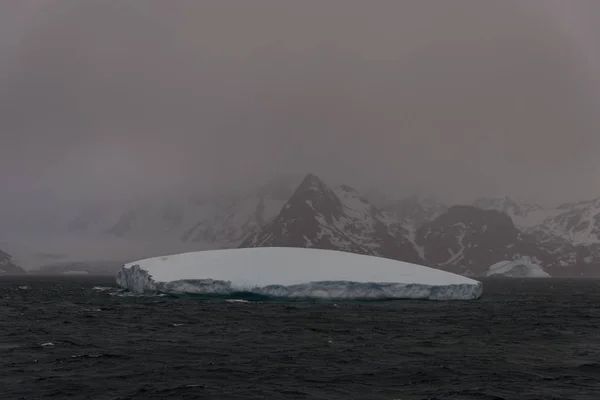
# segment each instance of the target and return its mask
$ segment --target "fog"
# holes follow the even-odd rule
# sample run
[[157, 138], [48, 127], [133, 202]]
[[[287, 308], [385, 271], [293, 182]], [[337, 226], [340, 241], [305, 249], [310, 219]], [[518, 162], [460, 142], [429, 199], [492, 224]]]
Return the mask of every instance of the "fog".
[[548, 204], [599, 196], [600, 148], [600, 53], [598, 49], [600, 5], [596, 0], [544, 1], [418, 0], [196, 1], [190, 0], [66, 1], [6, 0], [0, 3], [0, 178], [3, 190], [2, 213], [89, 203], [126, 195], [173, 191], [214, 192], [249, 189], [278, 175], [312, 172], [333, 183], [342, 182], [362, 188], [380, 188], [400, 196], [415, 192], [432, 194], [462, 203], [483, 195], [509, 195], [522, 200]]

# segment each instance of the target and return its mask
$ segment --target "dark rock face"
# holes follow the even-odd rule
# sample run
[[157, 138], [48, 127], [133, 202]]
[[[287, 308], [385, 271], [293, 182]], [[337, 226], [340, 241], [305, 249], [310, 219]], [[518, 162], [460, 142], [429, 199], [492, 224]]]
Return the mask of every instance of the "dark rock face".
[[440, 268], [460, 271], [465, 270], [477, 275], [484, 274], [488, 267], [497, 262], [512, 259], [516, 256], [524, 254], [535, 256], [535, 254], [526, 254], [535, 249], [533, 238], [528, 237], [518, 230], [506, 214], [492, 210], [485, 210], [470, 206], [453, 206], [448, 211], [437, 218], [421, 227], [417, 232], [416, 239], [418, 245], [422, 246], [424, 255], [429, 265]]
[[24, 270], [16, 265], [13, 261], [11, 256], [7, 253], [0, 251], [0, 274], [6, 274], [10, 275], [17, 274], [27, 274]]
[[529, 256], [545, 268], [561, 275], [570, 274], [577, 275], [580, 269], [590, 270], [590, 264], [597, 264], [600, 260], [600, 246], [596, 245], [577, 246], [557, 236], [525, 233], [515, 227], [510, 217], [504, 213], [493, 210], [486, 210], [470, 206], [454, 206], [439, 217], [421, 227], [418, 231], [416, 237], [417, 244], [422, 247], [425, 260], [431, 266], [474, 275], [484, 275], [488, 268], [496, 262]]
[[600, 275], [600, 242], [600, 199], [566, 204], [550, 209], [533, 204], [520, 203], [508, 197], [478, 199], [470, 206], [446, 206], [432, 199], [416, 196], [393, 201], [381, 193], [373, 192], [366, 198], [350, 186], [329, 187], [313, 173], [301, 179], [297, 177], [274, 180], [245, 196], [221, 196], [205, 195], [181, 199], [168, 196], [149, 203], [144, 200], [122, 207], [93, 207], [69, 223], [68, 232], [122, 238], [145, 238], [146, 233], [157, 234], [158, 238], [175, 239], [187, 244], [196, 244], [202, 248], [218, 248], [276, 246], [332, 249], [372, 255], [421, 264], [466, 274], [485, 275], [489, 266], [497, 262], [528, 256], [552, 274], [561, 276]]
[[308, 247], [346, 251], [362, 254], [368, 254], [414, 262], [421, 261], [415, 249], [399, 228], [394, 226], [383, 214], [356, 191], [348, 186], [342, 186], [336, 190], [331, 189], [313, 174], [309, 174], [304, 179], [276, 218], [261, 229], [248, 237], [241, 243], [240, 247], [263, 247], [267, 246], [286, 247]]
[[600, 242], [600, 199], [564, 204], [557, 208], [558, 213], [544, 221], [535, 229], [559, 236], [567, 239], [571, 239], [578, 244], [588, 244]]
[[425, 199], [421, 199], [416, 196], [410, 196], [410, 197], [397, 201], [382, 207], [382, 211], [392, 219], [414, 228], [417, 228], [430, 221], [447, 211], [447, 207], [436, 202]]
[[241, 243], [240, 247], [310, 247], [326, 249], [336, 249], [363, 254], [369, 254], [368, 250], [350, 238], [351, 233], [340, 230], [334, 223], [343, 216], [343, 205], [335, 193], [313, 174], [309, 174], [300, 184], [292, 196], [284, 206], [278, 216], [258, 231], [248, 237]]
[[[498, 262], [528, 256], [548, 270], [558, 275], [575, 275], [584, 270], [587, 276], [600, 261], [600, 245], [575, 245], [560, 237], [540, 231], [524, 232], [517, 228], [507, 213], [501, 211], [473, 206], [454, 206], [446, 209], [442, 206], [431, 204], [423, 205], [415, 198], [410, 198], [383, 209], [374, 206], [354, 189], [344, 185], [336, 189], [330, 188], [315, 175], [308, 174], [276, 217], [259, 229], [245, 238], [239, 247], [309, 247], [338, 250], [383, 257], [422, 264], [463, 274], [484, 276], [490, 266]], [[519, 205], [510, 203], [508, 207], [513, 214]], [[413, 227], [421, 223], [420, 229]]]

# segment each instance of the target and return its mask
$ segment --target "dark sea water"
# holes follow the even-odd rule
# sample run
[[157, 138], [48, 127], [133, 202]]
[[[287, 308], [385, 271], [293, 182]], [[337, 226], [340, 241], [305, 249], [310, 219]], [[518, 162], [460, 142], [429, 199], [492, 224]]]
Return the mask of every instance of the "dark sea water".
[[375, 302], [265, 302], [233, 303], [221, 299], [208, 301], [161, 296], [131, 296], [118, 290], [107, 278], [82, 277], [26, 277], [0, 280], [0, 399], [405, 399], [559, 399], [600, 400], [600, 280], [506, 280], [485, 282], [482, 300], [459, 302], [405, 301]]

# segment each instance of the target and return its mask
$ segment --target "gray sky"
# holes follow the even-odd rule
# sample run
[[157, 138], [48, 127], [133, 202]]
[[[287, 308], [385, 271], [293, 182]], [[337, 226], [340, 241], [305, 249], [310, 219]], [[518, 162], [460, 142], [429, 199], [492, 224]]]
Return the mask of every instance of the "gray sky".
[[82, 202], [123, 193], [147, 193], [171, 187], [192, 186], [204, 190], [255, 185], [279, 173], [312, 171], [328, 180], [360, 186], [412, 187], [463, 202], [480, 195], [512, 195], [519, 199], [549, 203], [600, 196], [600, 51], [600, 3], [596, 0], [452, 0], [271, 0], [168, 0], [46, 0], [3, 0], [0, 4], [0, 173], [5, 208], [48, 199]]

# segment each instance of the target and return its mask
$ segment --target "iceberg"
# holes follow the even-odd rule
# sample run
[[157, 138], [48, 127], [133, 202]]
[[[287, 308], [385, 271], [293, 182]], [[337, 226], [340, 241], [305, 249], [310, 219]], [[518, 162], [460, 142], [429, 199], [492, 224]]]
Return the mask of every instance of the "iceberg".
[[419, 265], [371, 256], [361, 255], [338, 251], [302, 248], [264, 247], [201, 251], [146, 259], [125, 264], [117, 271], [116, 280], [118, 285], [135, 293], [198, 294], [205, 295], [233, 295], [243, 293], [278, 298], [351, 299], [407, 299], [464, 300], [480, 298], [482, 291], [482, 283], [456, 274]]
[[482, 283], [459, 275], [414, 264], [376, 257], [329, 250], [297, 248], [268, 247], [203, 251], [151, 258], [124, 264], [116, 274], [117, 285], [136, 293], [198, 294], [203, 295], [232, 295], [245, 293], [277, 298], [356, 299], [408, 299], [463, 300], [480, 298], [482, 291]]
[[507, 261], [503, 261], [496, 263], [489, 267], [487, 274], [488, 277], [493, 276], [498, 276], [518, 278], [547, 278], [551, 277], [541, 266], [535, 263], [528, 257], [523, 257], [522, 259]]

